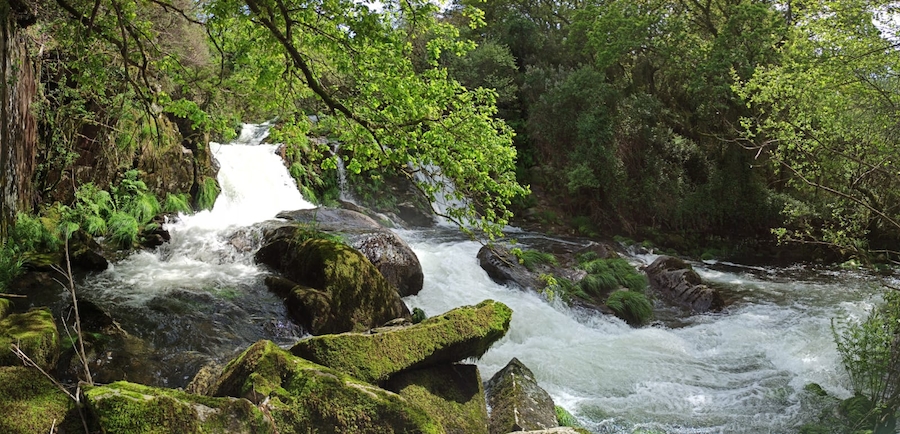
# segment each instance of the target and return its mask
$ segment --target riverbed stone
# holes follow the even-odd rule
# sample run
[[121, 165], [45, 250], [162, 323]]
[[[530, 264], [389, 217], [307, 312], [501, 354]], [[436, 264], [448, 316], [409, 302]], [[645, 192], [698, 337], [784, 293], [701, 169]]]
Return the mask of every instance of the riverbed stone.
[[46, 371], [54, 367], [59, 357], [60, 349], [59, 334], [51, 312], [47, 309], [33, 309], [25, 313], [12, 314], [0, 321], [0, 366], [9, 366], [22, 365], [22, 361], [8, 349], [15, 343], [35, 364]]
[[487, 299], [476, 306], [464, 306], [430, 318], [414, 325], [381, 328], [367, 333], [348, 333], [318, 336], [302, 340], [290, 348], [293, 354], [351, 375], [361, 380], [374, 383], [384, 380], [401, 371], [456, 362], [472, 357], [477, 358], [484, 354], [492, 344], [504, 336], [508, 330], [513, 311], [502, 303]]
[[22, 366], [1, 366], [0, 371], [0, 432], [7, 434], [49, 433], [53, 427], [60, 432], [71, 433], [84, 432], [74, 401], [61, 391], [45, 376], [35, 369]]
[[527, 269], [524, 265], [520, 264], [518, 260], [507, 248], [497, 245], [490, 246], [485, 245], [478, 251], [477, 256], [480, 265], [487, 273], [492, 280], [499, 284], [507, 284], [512, 283], [524, 289], [539, 290], [544, 286], [538, 277]]
[[322, 325], [317, 331], [321, 333], [336, 333], [367, 330], [381, 325], [398, 317], [409, 318], [411, 314], [395, 289], [361, 253], [344, 244], [322, 239], [282, 238], [266, 244], [256, 254], [256, 262], [268, 265], [288, 279], [304, 287], [319, 291], [328, 297], [316, 297], [316, 303], [328, 303], [328, 309], [323, 309], [330, 317], [320, 321]]
[[371, 218], [359, 212], [346, 209], [319, 207], [320, 208], [281, 212], [276, 217], [287, 219], [314, 230], [338, 234], [346, 240], [347, 244], [358, 250], [369, 259], [389, 282], [396, 287], [401, 296], [415, 295], [423, 288], [424, 274], [417, 256], [408, 244], [400, 237]]
[[441, 425], [425, 412], [397, 394], [363, 382], [339, 371], [322, 366], [295, 356], [269, 341], [259, 341], [227, 365], [212, 391], [214, 396], [234, 396], [246, 398], [261, 408], [271, 419], [277, 432], [296, 432], [381, 434], [402, 433], [444, 433]]
[[156, 388], [122, 381], [103, 386], [85, 386], [85, 395], [87, 407], [103, 433], [270, 433], [274, 432], [272, 425], [260, 409], [248, 400], [229, 397], [221, 397], [217, 398], [195, 395], [172, 389]]
[[696, 313], [703, 313], [713, 311], [720, 311], [724, 306], [724, 299], [718, 291], [705, 285], [699, 275], [693, 270], [691, 266], [681, 259], [669, 256], [660, 256], [645, 269], [652, 290], [661, 295], [664, 300]]
[[428, 368], [406, 371], [394, 375], [387, 382], [384, 388], [393, 391], [424, 410], [441, 424], [447, 434], [488, 434], [488, 417], [481, 378], [476, 365], [462, 364], [446, 364]]
[[552, 399], [548, 393], [539, 386], [532, 372], [515, 357], [504, 368], [498, 371], [485, 385], [487, 404], [491, 408], [490, 421], [490, 434], [504, 434], [516, 431], [543, 430], [554, 428], [558, 426], [555, 407]]

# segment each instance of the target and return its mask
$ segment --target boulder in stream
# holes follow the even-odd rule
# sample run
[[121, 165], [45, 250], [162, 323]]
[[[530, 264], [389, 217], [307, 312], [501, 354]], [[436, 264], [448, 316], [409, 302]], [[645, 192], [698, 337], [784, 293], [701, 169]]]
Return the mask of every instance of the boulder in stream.
[[[346, 240], [347, 244], [358, 250], [370, 260], [388, 281], [396, 287], [401, 296], [415, 295], [422, 289], [424, 274], [417, 256], [406, 242], [396, 234], [364, 214], [351, 210], [323, 207], [279, 213], [276, 217], [291, 220], [314, 230], [338, 234]], [[274, 233], [266, 239], [273, 239]]]
[[446, 364], [433, 367], [402, 372], [390, 378], [384, 387], [394, 392], [425, 411], [441, 424], [447, 434], [488, 434], [488, 418], [483, 388], [480, 374], [476, 365], [462, 364]]
[[498, 284], [504, 284], [513, 283], [525, 289], [538, 290], [544, 286], [537, 276], [520, 263], [516, 257], [510, 253], [508, 249], [498, 245], [490, 246], [485, 245], [481, 247], [477, 254], [477, 258], [481, 267], [485, 270], [490, 278]]
[[345, 373], [316, 364], [293, 355], [269, 341], [259, 341], [229, 363], [212, 390], [212, 395], [243, 397], [257, 405], [271, 419], [276, 432], [287, 433], [297, 432], [389, 434], [394, 433], [444, 433], [440, 424], [422, 410], [397, 394], [353, 378]]
[[477, 305], [457, 308], [414, 325], [382, 328], [366, 333], [351, 333], [318, 336], [299, 341], [291, 350], [293, 354], [351, 375], [356, 378], [372, 383], [382, 381], [401, 371], [456, 362], [471, 357], [481, 357], [493, 343], [503, 337], [508, 330], [512, 312], [505, 304], [491, 300], [486, 300]]
[[255, 258], [257, 262], [268, 265], [286, 278], [305, 288], [295, 297], [306, 310], [294, 311], [298, 313], [315, 314], [308, 322], [319, 324], [316, 328], [317, 333], [336, 333], [367, 330], [381, 325], [398, 317], [409, 318], [411, 314], [395, 289], [360, 252], [343, 244], [322, 239], [281, 238], [267, 244], [258, 251]]
[[33, 309], [25, 313], [12, 314], [0, 321], [0, 366], [9, 366], [22, 365], [22, 362], [13, 352], [9, 351], [10, 345], [15, 344], [38, 366], [45, 370], [49, 370], [54, 367], [59, 357], [60, 349], [59, 334], [51, 312], [47, 309]]
[[85, 395], [87, 407], [103, 433], [232, 433], [236, 434], [277, 432], [272, 429], [272, 425], [262, 410], [248, 400], [229, 397], [216, 398], [191, 394], [177, 390], [152, 387], [121, 381], [103, 386], [85, 386]]
[[660, 256], [651, 264], [645, 268], [650, 284], [650, 288], [661, 295], [663, 299], [696, 313], [703, 313], [711, 311], [718, 311], [724, 308], [724, 300], [717, 290], [704, 285], [699, 275], [683, 260], [669, 256]]
[[532, 372], [517, 359], [513, 358], [504, 368], [499, 371], [487, 382], [485, 387], [488, 405], [491, 409], [490, 420], [490, 434], [504, 434], [516, 431], [547, 430], [558, 426], [555, 407], [552, 399], [549, 394], [538, 385]]

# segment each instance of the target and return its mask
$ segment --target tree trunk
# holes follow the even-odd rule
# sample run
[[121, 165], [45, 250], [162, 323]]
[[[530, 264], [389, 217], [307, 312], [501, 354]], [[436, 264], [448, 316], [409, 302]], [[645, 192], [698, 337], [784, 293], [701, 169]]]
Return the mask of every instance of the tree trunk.
[[3, 0], [0, 4], [0, 104], [0, 168], [0, 240], [5, 240], [9, 230], [9, 226], [14, 220], [17, 211], [30, 208], [32, 204], [31, 178], [34, 170], [37, 135], [36, 120], [32, 112], [32, 106], [37, 90], [34, 65], [30, 58], [27, 50], [26, 39], [19, 31], [35, 22], [34, 8], [30, 0]]

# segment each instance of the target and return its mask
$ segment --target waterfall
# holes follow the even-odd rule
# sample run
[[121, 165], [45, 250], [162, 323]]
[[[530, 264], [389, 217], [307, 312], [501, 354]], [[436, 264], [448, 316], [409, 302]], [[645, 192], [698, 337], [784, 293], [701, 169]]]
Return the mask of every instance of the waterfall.
[[172, 359], [182, 357], [179, 353], [193, 354], [196, 359], [193, 363], [211, 359], [221, 363], [259, 339], [269, 339], [285, 344], [296, 342], [299, 331], [289, 318], [281, 300], [269, 292], [263, 282], [264, 272], [253, 263], [253, 237], [246, 226], [272, 218], [280, 211], [315, 207], [302, 197], [279, 156], [275, 154], [276, 145], [261, 144], [268, 134], [268, 125], [245, 125], [239, 138], [229, 144], [210, 143], [211, 150], [220, 167], [218, 178], [222, 190], [212, 210], [178, 218], [177, 222], [166, 225], [172, 240], [153, 251], [139, 251], [111, 265], [109, 269], [88, 279], [79, 290], [80, 296], [108, 310], [128, 332], [145, 340], [147, 346], [145, 360], [126, 360], [131, 378], [146, 376], [142, 382], [175, 387], [182, 386], [191, 378], [181, 372], [196, 370], [197, 366], [175, 368]]
[[338, 176], [339, 199], [343, 201], [353, 203], [351, 204], [359, 205], [353, 196], [348, 186], [345, 164], [343, 159], [340, 154], [340, 142], [334, 142], [332, 148], [332, 155], [335, 157]]
[[843, 283], [828, 274], [801, 277], [799, 271], [732, 267], [730, 271], [713, 270], [700, 263], [693, 265], [705, 280], [722, 287], [737, 300], [725, 313], [693, 316], [671, 326], [660, 324], [634, 329], [615, 317], [571, 309], [558, 302], [549, 302], [535, 293], [492, 283], [476, 259], [479, 243], [443, 237], [435, 233], [405, 232], [405, 236], [419, 257], [425, 272], [424, 288], [418, 295], [405, 298], [410, 308], [419, 307], [432, 316], [458, 306], [474, 304], [488, 298], [508, 304], [514, 311], [509, 333], [476, 362], [486, 380], [515, 356], [533, 370], [540, 385], [594, 433], [631, 433], [638, 429], [669, 433], [785, 433], [818, 416], [818, 409], [805, 408], [802, 389], [809, 383], [817, 383], [833, 395], [846, 398], [850, 395], [829, 326], [832, 317], [864, 316], [876, 289], [862, 277], [842, 276]]

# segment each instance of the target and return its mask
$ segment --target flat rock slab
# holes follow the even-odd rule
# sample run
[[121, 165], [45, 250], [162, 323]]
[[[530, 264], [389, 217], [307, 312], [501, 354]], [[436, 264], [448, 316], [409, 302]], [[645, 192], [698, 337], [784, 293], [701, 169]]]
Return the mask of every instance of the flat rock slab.
[[503, 337], [508, 330], [512, 312], [505, 304], [491, 300], [486, 300], [476, 306], [461, 307], [428, 319], [416, 325], [384, 328], [367, 333], [351, 333], [318, 336], [300, 341], [290, 350], [293, 354], [351, 375], [361, 380], [374, 383], [385, 380], [392, 375], [405, 370], [450, 363], [483, 355], [493, 343]]

